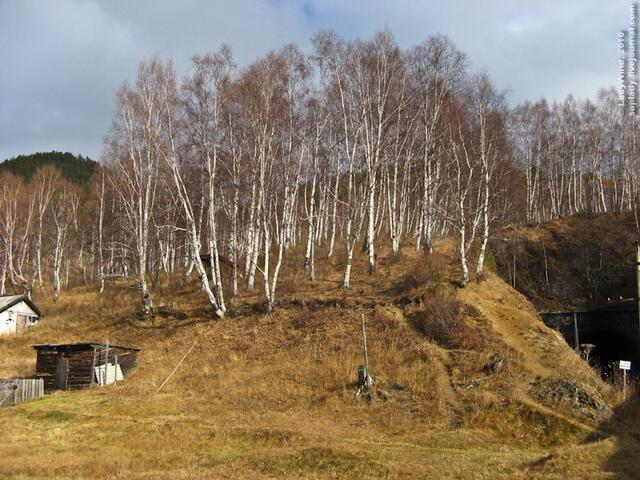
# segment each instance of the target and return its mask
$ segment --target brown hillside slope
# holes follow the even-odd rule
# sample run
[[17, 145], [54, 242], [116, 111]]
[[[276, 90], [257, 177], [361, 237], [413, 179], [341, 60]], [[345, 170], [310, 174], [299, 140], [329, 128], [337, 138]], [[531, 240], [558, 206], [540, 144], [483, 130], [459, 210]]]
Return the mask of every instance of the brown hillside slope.
[[529, 226], [510, 227], [496, 233], [491, 245], [501, 277], [518, 289], [540, 309], [563, 309], [597, 303], [604, 303], [609, 298], [613, 299], [635, 297], [635, 241], [637, 237], [635, 221], [632, 212], [620, 213], [611, 213], [593, 216], [586, 215], [576, 216]]
[[[567, 419], [577, 412], [592, 418], [601, 417], [607, 410], [603, 402], [598, 406], [583, 405], [584, 409], [577, 408], [573, 397], [570, 392], [558, 398], [555, 394], [563, 391], [562, 385], [571, 385], [571, 389], [580, 390], [596, 402], [600, 401], [603, 388], [593, 371], [568, 348], [566, 343], [559, 334], [546, 326], [541, 322], [534, 308], [522, 295], [510, 288], [505, 288], [504, 283], [494, 275], [489, 275], [483, 282], [470, 285], [460, 292], [460, 297], [467, 303], [475, 306], [490, 325], [491, 329], [506, 346], [518, 354], [518, 368], [522, 369], [520, 382], [515, 382], [513, 396], [534, 408], [538, 408], [534, 399], [551, 408], [553, 413]], [[559, 413], [564, 412], [566, 416]]]
[[[149, 320], [137, 320], [133, 312], [137, 292], [126, 284], [111, 285], [102, 297], [89, 289], [75, 289], [56, 303], [40, 301], [47, 315], [38, 327], [21, 336], [0, 338], [0, 377], [33, 374], [35, 357], [31, 343], [93, 340], [141, 346], [139, 369], [118, 386], [52, 394], [44, 399], [0, 410], [0, 478], [163, 478], [612, 478], [604, 471], [625, 472], [617, 436], [610, 437], [601, 425], [610, 424], [607, 389], [559, 338], [539, 321], [529, 302], [493, 275], [456, 292], [448, 281], [455, 258], [448, 258], [444, 244], [434, 258], [445, 258], [439, 266], [407, 247], [400, 261], [381, 254], [377, 277], [356, 276], [353, 289], [346, 293], [337, 286], [342, 266], [339, 261], [318, 270], [322, 279], [313, 284], [294, 274], [284, 278], [280, 307], [269, 316], [257, 311], [258, 296], [244, 295], [234, 301], [236, 314], [221, 321], [212, 321], [196, 284], [168, 284], [155, 292], [163, 313]], [[360, 314], [367, 317], [370, 362], [377, 384], [371, 395], [355, 399], [355, 368], [362, 360], [359, 326]], [[194, 349], [161, 393], [155, 391], [195, 341]], [[456, 310], [444, 330], [434, 328], [439, 315], [449, 315], [440, 305]], [[499, 358], [503, 366], [492, 372], [484, 368]], [[366, 272], [365, 259], [360, 259], [355, 272]], [[288, 271], [295, 271], [297, 259], [289, 258]], [[591, 473], [584, 474], [586, 454]]]

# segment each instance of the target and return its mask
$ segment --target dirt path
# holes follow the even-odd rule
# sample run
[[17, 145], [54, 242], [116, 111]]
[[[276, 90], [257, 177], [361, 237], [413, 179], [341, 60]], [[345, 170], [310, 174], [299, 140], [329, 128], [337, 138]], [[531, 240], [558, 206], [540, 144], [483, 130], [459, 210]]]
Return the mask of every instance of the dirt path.
[[[546, 360], [547, 353], [543, 347], [544, 342], [536, 341], [536, 337], [547, 328], [539, 321], [535, 320], [536, 313], [532, 308], [517, 292], [508, 290], [493, 276], [489, 275], [482, 285], [470, 284], [460, 291], [460, 298], [464, 301], [475, 306], [486, 319], [490, 321], [493, 328], [508, 346], [523, 354], [524, 368], [535, 375], [539, 375], [546, 378], [553, 374], [553, 369]], [[550, 339], [555, 333], [548, 332]]]

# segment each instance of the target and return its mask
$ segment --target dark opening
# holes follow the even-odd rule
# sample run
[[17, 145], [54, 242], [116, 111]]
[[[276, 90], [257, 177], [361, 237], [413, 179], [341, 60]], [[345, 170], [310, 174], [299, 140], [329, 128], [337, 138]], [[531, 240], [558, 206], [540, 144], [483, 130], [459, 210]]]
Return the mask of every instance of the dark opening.
[[591, 344], [595, 346], [589, 355], [589, 364], [595, 369], [600, 372], [603, 379], [609, 381], [614, 381], [622, 376], [622, 372], [619, 368], [619, 360], [626, 360], [631, 361], [632, 367], [631, 375], [636, 374], [638, 371], [640, 357], [637, 346], [635, 341], [624, 335], [617, 332], [607, 331], [596, 331], [580, 337], [580, 344]]

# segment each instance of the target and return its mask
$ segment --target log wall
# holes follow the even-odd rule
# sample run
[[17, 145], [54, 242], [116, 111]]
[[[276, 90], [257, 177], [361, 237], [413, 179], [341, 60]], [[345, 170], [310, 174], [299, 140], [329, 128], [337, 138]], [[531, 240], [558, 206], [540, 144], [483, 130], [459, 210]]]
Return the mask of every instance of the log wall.
[[68, 358], [68, 367], [66, 385], [67, 390], [84, 388], [90, 386], [95, 379], [95, 367], [105, 364], [108, 356], [108, 362], [115, 363], [115, 355], [117, 355], [119, 365], [125, 377], [137, 367], [137, 351], [116, 347], [109, 347], [108, 352], [106, 347], [99, 345], [68, 345], [63, 346], [39, 346], [37, 350], [36, 376], [44, 381], [44, 388], [47, 392], [58, 389], [58, 373], [59, 360], [62, 356]]

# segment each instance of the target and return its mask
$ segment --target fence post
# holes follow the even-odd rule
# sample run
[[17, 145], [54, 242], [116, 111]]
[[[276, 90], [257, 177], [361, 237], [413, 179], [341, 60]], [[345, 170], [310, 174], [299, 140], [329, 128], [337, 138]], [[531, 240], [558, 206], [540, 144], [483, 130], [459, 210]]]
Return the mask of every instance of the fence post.
[[114, 377], [114, 386], [117, 385], [117, 381], [118, 365], [118, 356], [116, 355], [114, 355], [114, 362], [115, 366]]
[[103, 381], [103, 385], [107, 385], [108, 361], [109, 348], [109, 344], [108, 340], [106, 341], [105, 354], [104, 368]]
[[93, 356], [91, 372], [91, 380], [90, 384], [93, 385], [95, 384], [95, 380], [96, 374], [95, 370], [96, 364], [96, 346], [94, 345], [92, 346], [93, 350]]

